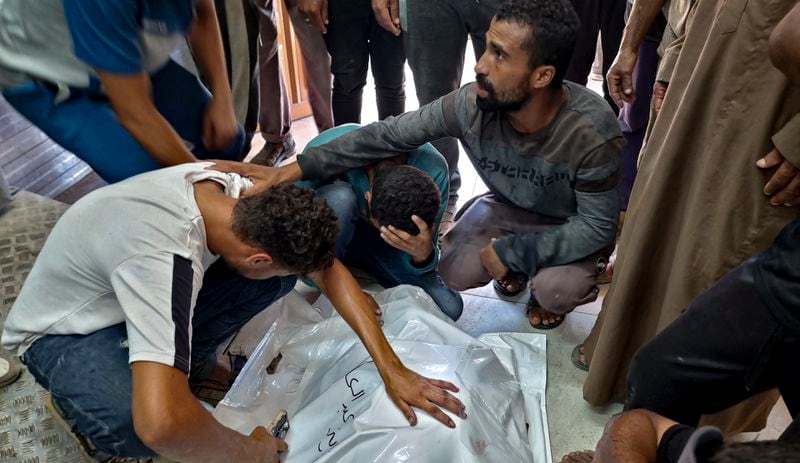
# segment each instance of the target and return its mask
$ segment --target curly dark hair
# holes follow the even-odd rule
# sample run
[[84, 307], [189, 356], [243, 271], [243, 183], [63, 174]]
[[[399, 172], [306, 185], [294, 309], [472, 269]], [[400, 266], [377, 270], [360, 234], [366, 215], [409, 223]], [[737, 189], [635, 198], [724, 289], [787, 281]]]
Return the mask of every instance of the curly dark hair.
[[555, 69], [555, 74], [550, 86], [557, 87], [561, 85], [571, 60], [574, 48], [580, 21], [572, 5], [569, 0], [508, 0], [501, 7], [494, 19], [501, 21], [512, 22], [529, 27], [529, 37], [524, 46], [529, 54], [529, 65], [531, 69], [543, 65], [553, 65]]
[[441, 194], [438, 187], [429, 175], [417, 168], [406, 165], [389, 165], [380, 168], [375, 173], [371, 193], [370, 213], [380, 224], [386, 226], [391, 225], [410, 234], [415, 235], [419, 233], [419, 227], [411, 220], [411, 215], [418, 215], [429, 227], [433, 226], [437, 216], [441, 201]]
[[719, 463], [741, 463], [760, 462], [783, 463], [796, 462], [800, 460], [800, 444], [781, 441], [755, 441], [753, 442], [735, 443], [724, 446], [712, 456], [703, 458], [698, 458], [698, 462]]
[[332, 264], [335, 250], [335, 241], [338, 231], [336, 216], [325, 200], [312, 190], [290, 185], [284, 185], [271, 188], [261, 193], [240, 199], [235, 205], [232, 216], [234, 234], [245, 243], [267, 251], [278, 264], [293, 272], [308, 273], [328, 267]]

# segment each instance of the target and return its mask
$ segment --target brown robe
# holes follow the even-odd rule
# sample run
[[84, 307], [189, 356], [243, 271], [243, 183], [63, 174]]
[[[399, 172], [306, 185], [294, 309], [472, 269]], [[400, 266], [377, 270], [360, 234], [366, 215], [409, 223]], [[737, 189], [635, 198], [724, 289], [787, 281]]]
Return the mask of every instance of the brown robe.
[[[603, 303], [603, 309], [585, 345], [591, 367], [584, 388], [584, 399], [596, 406], [615, 400], [623, 400], [629, 364], [633, 354], [678, 316], [695, 297], [744, 260], [768, 247], [782, 227], [798, 215], [798, 208], [772, 207], [761, 190], [774, 171], [764, 172], [756, 167], [756, 161], [775, 147], [796, 166], [800, 167], [800, 88], [794, 86], [769, 62], [768, 35], [797, 0], [697, 0], [688, 23], [661, 111], [651, 128], [649, 140], [641, 155], [639, 169], [620, 242], [613, 284]], [[742, 424], [751, 429], [761, 427], [776, 397], [774, 393], [728, 415], [729, 421], [720, 423], [729, 431], [740, 430]]]

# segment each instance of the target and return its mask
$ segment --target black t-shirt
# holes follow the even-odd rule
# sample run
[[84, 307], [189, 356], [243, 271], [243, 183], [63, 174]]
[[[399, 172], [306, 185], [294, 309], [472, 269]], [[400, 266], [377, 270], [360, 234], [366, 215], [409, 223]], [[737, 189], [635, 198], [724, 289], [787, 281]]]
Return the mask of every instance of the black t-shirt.
[[793, 221], [784, 228], [770, 248], [756, 257], [754, 269], [756, 285], [761, 299], [778, 321], [795, 333], [800, 333], [800, 219]]

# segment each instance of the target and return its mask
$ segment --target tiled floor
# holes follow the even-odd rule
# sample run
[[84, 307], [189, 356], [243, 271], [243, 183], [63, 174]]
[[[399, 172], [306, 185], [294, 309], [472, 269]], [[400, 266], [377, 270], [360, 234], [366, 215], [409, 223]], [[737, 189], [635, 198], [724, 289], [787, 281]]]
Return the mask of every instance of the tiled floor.
[[[583, 341], [596, 319], [601, 305], [599, 301], [579, 308], [568, 316], [563, 325], [547, 333], [548, 345], [548, 383], [547, 402], [551, 442], [555, 461], [569, 451], [593, 447], [610, 415], [620, 410], [620, 406], [616, 405], [603, 409], [590, 408], [582, 399], [582, 385], [586, 374], [573, 366], [570, 360], [570, 354], [574, 346]], [[458, 325], [467, 332], [476, 336], [482, 333], [497, 331], [533, 331], [524, 314], [525, 295], [513, 301], [506, 301], [498, 297], [491, 286], [464, 291], [465, 309]], [[271, 321], [272, 314], [268, 310], [254, 321], [233, 341], [232, 349], [251, 351]], [[461, 204], [473, 196], [486, 190], [466, 157], [462, 155], [459, 164], [462, 176]], [[765, 432], [747, 438], [774, 438], [790, 421], [785, 407], [782, 403], [775, 409]], [[311, 117], [295, 122], [293, 132], [300, 149], [317, 133]], [[418, 106], [414, 96], [412, 75], [407, 71], [407, 108], [412, 109]], [[365, 105], [362, 120], [366, 123], [376, 119], [375, 107]], [[472, 67], [475, 59], [469, 55], [465, 67], [465, 82], [473, 79]], [[365, 91], [364, 102], [375, 101], [371, 79]], [[9, 397], [0, 390], [0, 412], [7, 411]], [[261, 148], [263, 141], [258, 139], [254, 141], [253, 154]], [[7, 445], [5, 434], [0, 433], [0, 446]], [[19, 382], [15, 387], [33, 387], [32, 383]], [[590, 87], [596, 90], [600, 82], [590, 80]], [[0, 452], [0, 461], [20, 461], [3, 459]], [[4, 303], [4, 311], [11, 304]], [[63, 461], [49, 459], [45, 461]]]

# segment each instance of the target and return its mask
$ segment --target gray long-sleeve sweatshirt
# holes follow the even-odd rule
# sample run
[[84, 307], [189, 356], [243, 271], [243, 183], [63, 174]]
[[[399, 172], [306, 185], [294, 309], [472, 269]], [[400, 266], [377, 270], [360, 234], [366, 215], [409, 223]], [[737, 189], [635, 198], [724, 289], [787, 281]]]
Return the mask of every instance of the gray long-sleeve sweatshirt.
[[479, 175], [493, 194], [513, 205], [553, 219], [560, 224], [540, 232], [511, 235], [497, 240], [494, 247], [502, 262], [511, 269], [532, 276], [541, 268], [566, 264], [588, 256], [610, 244], [615, 237], [619, 208], [620, 153], [623, 141], [616, 118], [603, 99], [581, 86], [565, 81], [565, 101], [552, 122], [545, 128], [533, 134], [522, 134], [513, 129], [503, 112], [484, 112], [476, 106], [475, 84], [469, 84], [417, 110], [371, 124], [342, 136], [326, 144], [309, 150], [297, 158], [305, 180], [322, 179], [408, 151], [428, 142], [447, 137], [459, 138]]

